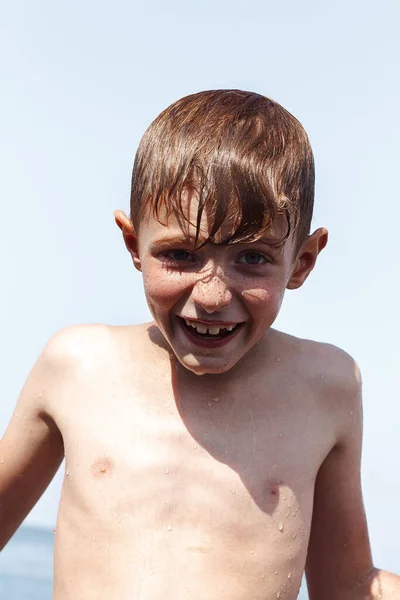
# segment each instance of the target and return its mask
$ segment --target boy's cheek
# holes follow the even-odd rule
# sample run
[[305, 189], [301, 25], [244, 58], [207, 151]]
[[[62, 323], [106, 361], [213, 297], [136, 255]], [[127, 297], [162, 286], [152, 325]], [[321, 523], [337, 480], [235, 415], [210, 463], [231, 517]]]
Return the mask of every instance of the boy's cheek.
[[278, 312], [283, 301], [284, 291], [279, 288], [271, 288], [267, 290], [265, 289], [254, 288], [254, 289], [243, 290], [242, 295], [247, 305], [252, 309], [264, 312], [269, 312], [274, 311]]
[[181, 282], [174, 277], [166, 277], [158, 272], [148, 272], [143, 275], [144, 287], [147, 303], [152, 314], [157, 322], [159, 319], [170, 318], [172, 310], [176, 308], [186, 301], [187, 294]]
[[164, 279], [155, 274], [148, 273], [144, 277], [144, 287], [147, 298], [152, 300], [153, 303], [159, 303], [164, 305], [169, 303], [174, 304], [177, 300], [177, 296], [182, 292], [182, 285], [180, 285], [172, 279]]

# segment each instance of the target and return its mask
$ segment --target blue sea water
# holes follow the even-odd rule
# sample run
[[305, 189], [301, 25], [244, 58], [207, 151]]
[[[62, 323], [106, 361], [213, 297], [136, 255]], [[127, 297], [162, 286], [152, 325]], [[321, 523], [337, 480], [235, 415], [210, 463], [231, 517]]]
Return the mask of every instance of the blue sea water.
[[51, 600], [52, 594], [54, 536], [52, 530], [22, 526], [15, 534], [0, 554], [0, 600]]
[[[54, 537], [51, 530], [22, 526], [15, 534], [0, 555], [0, 600], [51, 600], [52, 594], [53, 562]], [[303, 587], [297, 600], [307, 600], [307, 593]]]

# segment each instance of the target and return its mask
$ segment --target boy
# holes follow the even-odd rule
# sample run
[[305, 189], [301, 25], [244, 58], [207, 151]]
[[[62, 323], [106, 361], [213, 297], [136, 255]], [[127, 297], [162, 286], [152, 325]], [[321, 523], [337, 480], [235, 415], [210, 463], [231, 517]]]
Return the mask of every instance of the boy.
[[120, 210], [114, 214], [135, 267], [142, 272], [146, 297], [155, 322], [139, 326], [115, 327], [95, 325], [66, 328], [49, 342], [29, 376], [0, 447], [0, 546], [4, 545], [47, 486], [65, 456], [65, 475], [56, 530], [54, 600], [146, 600], [195, 598], [201, 600], [295, 600], [305, 567], [311, 600], [400, 599], [400, 577], [373, 568], [360, 486], [361, 423], [360, 376], [354, 360], [336, 347], [295, 338], [272, 329], [286, 289], [301, 287], [327, 242], [327, 231], [322, 227], [310, 235], [314, 188], [313, 156], [307, 136], [299, 122], [278, 104], [256, 94], [231, 89], [194, 94], [167, 108], [147, 130], [138, 149], [133, 172], [130, 219]]

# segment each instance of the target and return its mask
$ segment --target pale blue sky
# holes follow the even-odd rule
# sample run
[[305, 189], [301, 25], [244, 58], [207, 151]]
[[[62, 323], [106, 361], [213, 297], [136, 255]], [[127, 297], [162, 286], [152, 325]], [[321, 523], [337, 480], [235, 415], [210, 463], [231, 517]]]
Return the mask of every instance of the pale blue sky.
[[[398, 372], [400, 363], [399, 274], [400, 244], [397, 232], [400, 215], [397, 173], [400, 158], [399, 3], [386, 1], [284, 2], [221, 0], [194, 2], [71, 1], [67, 3], [15, 1], [0, 6], [1, 97], [0, 128], [1, 267], [2, 271], [0, 358], [3, 366], [0, 429], [3, 433], [25, 379], [45, 341], [57, 330], [69, 324], [86, 322], [135, 323], [149, 318], [138, 272], [134, 271], [112, 218], [114, 208], [128, 209], [131, 168], [138, 141], [151, 120], [173, 100], [202, 89], [237, 87], [268, 95], [288, 108], [306, 127], [314, 149], [317, 171], [315, 226], [325, 225], [330, 231], [330, 242], [304, 289], [288, 293], [277, 326], [293, 334], [331, 342], [352, 353], [361, 366], [364, 382], [365, 414], [363, 470], [364, 495], [376, 565], [398, 570], [400, 529], [399, 494], [400, 418]], [[54, 526], [61, 482], [60, 472], [27, 521]]]

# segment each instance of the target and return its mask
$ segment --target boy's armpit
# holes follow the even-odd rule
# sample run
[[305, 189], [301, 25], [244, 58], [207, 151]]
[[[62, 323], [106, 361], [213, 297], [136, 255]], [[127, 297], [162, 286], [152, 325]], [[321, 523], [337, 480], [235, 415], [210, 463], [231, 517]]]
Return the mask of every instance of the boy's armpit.
[[57, 426], [55, 417], [56, 409], [63, 387], [76, 370], [78, 365], [78, 356], [76, 350], [78, 328], [67, 328], [54, 336], [47, 344], [30, 373], [22, 390], [15, 409], [4, 435], [0, 442], [0, 549], [4, 546], [45, 490], [62, 462], [64, 451], [62, 435]]

